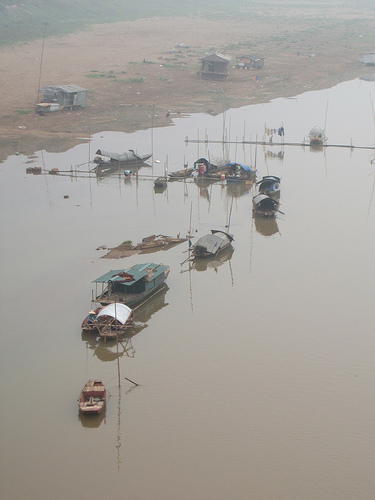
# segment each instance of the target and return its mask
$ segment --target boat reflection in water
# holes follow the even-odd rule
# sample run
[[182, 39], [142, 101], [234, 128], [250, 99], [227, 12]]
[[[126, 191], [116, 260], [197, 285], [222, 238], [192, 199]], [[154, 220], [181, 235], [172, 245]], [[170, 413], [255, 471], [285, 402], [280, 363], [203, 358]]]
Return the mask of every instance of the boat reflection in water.
[[228, 197], [232, 197], [237, 198], [241, 197], [244, 195], [248, 195], [251, 191], [251, 189], [253, 185], [253, 183], [240, 182], [231, 182], [226, 185], [227, 193]]
[[80, 412], [78, 412], [78, 417], [83, 427], [88, 428], [93, 428], [91, 429], [98, 428], [104, 420], [105, 423], [106, 409], [105, 407], [102, 412], [100, 414], [96, 415], [87, 415], [83, 414]]
[[277, 223], [277, 218], [275, 217], [263, 217], [255, 215], [253, 216], [254, 220], [256, 231], [263, 235], [264, 236], [268, 237], [273, 235], [277, 233], [279, 233], [279, 231]]
[[222, 266], [225, 262], [231, 260], [234, 250], [233, 246], [229, 246], [221, 252], [218, 256], [208, 257], [203, 259], [201, 258], [196, 258], [191, 261], [191, 267], [197, 271], [205, 271], [208, 269], [212, 269], [216, 272], [218, 271], [218, 267]]
[[82, 340], [86, 342], [86, 347], [93, 351], [93, 356], [95, 356], [101, 361], [105, 362], [110, 361], [114, 361], [118, 358], [123, 356], [135, 358], [135, 350], [132, 344], [132, 338], [150, 325], [147, 325], [153, 314], [160, 310], [169, 304], [165, 302], [166, 294], [169, 289], [168, 285], [164, 284], [153, 296], [137, 307], [133, 309], [135, 318], [131, 327], [127, 328], [126, 333], [122, 335], [118, 343], [118, 351], [116, 340], [104, 340], [96, 333], [91, 333], [86, 331], [82, 331]]

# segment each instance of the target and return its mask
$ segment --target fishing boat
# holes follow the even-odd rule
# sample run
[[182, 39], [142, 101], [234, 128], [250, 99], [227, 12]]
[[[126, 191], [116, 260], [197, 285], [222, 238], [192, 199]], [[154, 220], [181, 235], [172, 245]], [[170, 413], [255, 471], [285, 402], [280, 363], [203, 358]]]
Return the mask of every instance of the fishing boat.
[[308, 136], [310, 142], [310, 146], [320, 147], [324, 145], [324, 144], [327, 140], [327, 138], [324, 130], [317, 126], [314, 126], [310, 131], [308, 135]]
[[278, 210], [279, 202], [274, 199], [264, 194], [259, 194], [253, 197], [253, 211], [254, 215], [265, 217], [271, 217], [275, 216]]
[[229, 247], [234, 239], [233, 235], [223, 231], [219, 230], [211, 230], [211, 233], [204, 236], [197, 240], [197, 242], [191, 246], [190, 250], [193, 256], [200, 258], [215, 257], [219, 255], [219, 253], [223, 251]]
[[102, 308], [97, 315], [95, 322], [100, 336], [106, 339], [115, 339], [123, 335], [132, 323], [134, 319], [134, 314], [131, 308], [124, 304], [114, 302]]
[[105, 406], [106, 400], [106, 390], [104, 384], [99, 380], [89, 380], [85, 385], [82, 390], [78, 402], [79, 409], [81, 413], [87, 415], [100, 414]]
[[280, 186], [281, 178], [279, 177], [268, 175], [270, 176], [264, 176], [261, 180], [256, 183], [258, 188], [258, 192], [261, 194], [265, 194], [269, 196], [272, 196], [277, 194], [280, 193]]
[[231, 162], [225, 165], [225, 176], [227, 183], [236, 182], [246, 182], [251, 183], [255, 173], [249, 166], [234, 162]]
[[185, 168], [181, 170], [168, 173], [169, 180], [173, 180], [184, 179], [191, 176], [192, 173], [194, 169], [192, 168]]
[[95, 172], [102, 175], [126, 166], [133, 165], [139, 165], [144, 164], [150, 157], [151, 159], [152, 154], [148, 154], [140, 156], [135, 153], [134, 150], [129, 150], [128, 152], [120, 153], [112, 152], [98, 149], [95, 154], [98, 155], [94, 158], [95, 168]]
[[168, 177], [166, 176], [160, 176], [162, 177], [157, 177], [154, 181], [154, 186], [157, 188], [165, 188], [167, 185], [168, 181]]
[[107, 305], [115, 302], [125, 304], [130, 307], [140, 304], [154, 294], [163, 284], [166, 280], [170, 271], [170, 266], [148, 262], [144, 264], [136, 264], [126, 269], [112, 270], [101, 276], [93, 281], [96, 287], [101, 283], [102, 289], [99, 294], [96, 289], [94, 302], [100, 303], [102, 305]]
[[81, 325], [81, 330], [85, 332], [96, 332], [97, 330], [97, 322], [96, 320], [98, 315], [102, 308], [103, 307], [99, 307], [91, 310], [87, 316], [86, 316]]
[[229, 163], [223, 158], [217, 158], [210, 161], [205, 158], [199, 158], [194, 164], [194, 169], [199, 177], [202, 176], [206, 178], [218, 180], [221, 179], [222, 171], [227, 170], [225, 166]]

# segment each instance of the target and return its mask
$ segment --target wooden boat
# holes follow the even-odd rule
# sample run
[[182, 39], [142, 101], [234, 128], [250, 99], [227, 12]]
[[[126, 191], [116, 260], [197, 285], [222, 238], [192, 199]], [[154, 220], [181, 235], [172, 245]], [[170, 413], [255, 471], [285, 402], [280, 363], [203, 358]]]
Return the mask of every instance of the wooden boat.
[[265, 217], [271, 217], [275, 216], [278, 210], [279, 204], [276, 200], [264, 194], [259, 194], [253, 197], [253, 211], [254, 215]]
[[134, 319], [134, 314], [131, 308], [124, 304], [114, 302], [102, 308], [97, 315], [95, 322], [100, 336], [106, 339], [115, 339], [123, 335], [132, 323]]
[[264, 176], [261, 180], [256, 183], [258, 187], [258, 192], [261, 194], [265, 194], [269, 196], [271, 196], [275, 195], [280, 192], [280, 183], [281, 179], [280, 177], [272, 176]]
[[197, 240], [197, 242], [191, 246], [190, 250], [193, 256], [198, 258], [215, 257], [221, 252], [230, 246], [234, 239], [233, 235], [220, 230], [211, 230], [211, 233], [204, 236]]
[[164, 176], [160, 176], [162, 177], [157, 177], [154, 181], [154, 186], [158, 188], [165, 188], [167, 185], [168, 181], [168, 177]]
[[79, 409], [81, 413], [87, 415], [100, 414], [105, 406], [106, 400], [106, 390], [104, 384], [99, 380], [89, 380], [83, 388], [80, 395], [78, 402]]
[[308, 135], [310, 143], [310, 146], [316, 147], [320, 147], [324, 145], [324, 144], [327, 140], [324, 130], [316, 126], [311, 129], [311, 130]]
[[131, 307], [148, 299], [157, 290], [161, 287], [166, 280], [170, 271], [169, 266], [149, 262], [144, 264], [137, 264], [125, 269], [116, 270], [112, 270], [101, 276], [93, 281], [96, 285], [102, 283], [102, 291], [98, 294], [96, 289], [94, 302], [98, 302], [102, 305], [107, 305], [115, 302], [125, 304]]
[[[94, 310], [91, 310], [82, 323], [81, 326], [82, 331], [87, 332], [99, 332], [103, 336], [110, 338], [116, 338], [116, 336], [121, 334], [132, 324], [134, 317], [133, 311], [127, 306], [123, 304], [117, 304], [113, 303], [105, 307], [99, 307]], [[113, 334], [109, 333], [113, 329]]]
[[121, 153], [117, 153], [98, 149], [96, 152], [96, 157], [94, 158], [94, 162], [96, 165], [95, 172], [102, 175], [126, 166], [133, 165], [140, 165], [147, 161], [153, 154], [148, 154], [140, 156], [135, 153], [134, 150], [130, 150], [127, 152]]
[[89, 332], [96, 332], [97, 330], [97, 316], [102, 308], [103, 307], [99, 307], [95, 309], [92, 309], [82, 322], [81, 327], [82, 331]]
[[252, 170], [249, 166], [234, 162], [231, 162], [225, 165], [225, 178], [227, 181], [227, 183], [234, 182], [247, 182], [251, 183], [255, 175], [255, 171]]
[[224, 158], [217, 158], [210, 161], [205, 158], [199, 158], [194, 164], [194, 168], [197, 172], [198, 176], [202, 176], [207, 178], [219, 180], [221, 177], [221, 172], [227, 168], [225, 168], [228, 163]]
[[184, 168], [184, 169], [177, 171], [173, 171], [175, 172], [168, 173], [169, 180], [173, 180], [184, 179], [191, 176], [192, 173], [194, 169], [192, 168]]

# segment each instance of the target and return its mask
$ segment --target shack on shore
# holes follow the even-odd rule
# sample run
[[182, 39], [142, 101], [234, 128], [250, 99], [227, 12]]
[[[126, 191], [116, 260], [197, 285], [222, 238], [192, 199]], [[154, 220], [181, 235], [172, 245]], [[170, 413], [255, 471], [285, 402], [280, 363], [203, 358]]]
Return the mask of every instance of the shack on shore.
[[264, 67], [264, 58], [258, 55], [242, 55], [244, 56], [239, 56], [237, 57], [238, 63], [236, 66], [237, 68], [246, 69], [260, 69]]
[[229, 66], [231, 58], [218, 52], [213, 52], [215, 53], [210, 53], [200, 58], [202, 65], [199, 75], [202, 79], [215, 80], [220, 81], [224, 81], [228, 77], [229, 73]]
[[87, 90], [71, 83], [66, 85], [43, 87], [39, 89], [39, 101], [36, 106], [36, 110], [39, 112], [49, 112], [67, 109], [73, 109], [84, 108], [86, 105]]

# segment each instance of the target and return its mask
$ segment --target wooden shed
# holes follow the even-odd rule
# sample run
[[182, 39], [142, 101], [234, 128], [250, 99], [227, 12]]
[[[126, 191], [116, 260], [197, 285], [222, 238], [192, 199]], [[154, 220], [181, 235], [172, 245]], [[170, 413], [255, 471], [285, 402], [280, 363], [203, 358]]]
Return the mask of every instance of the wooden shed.
[[46, 110], [48, 108], [53, 108], [48, 104], [53, 104], [54, 108], [48, 110], [53, 111], [60, 109], [68, 109], [85, 108], [86, 102], [87, 90], [76, 85], [70, 84], [66, 85], [45, 87], [39, 88], [39, 96], [40, 96], [38, 105]]
[[238, 61], [237, 68], [248, 69], [252, 68], [254, 69], [258, 69], [263, 68], [264, 64], [264, 58], [258, 55], [254, 56], [250, 55], [245, 55], [243, 56], [238, 56], [237, 59]]
[[202, 63], [202, 67], [200, 73], [201, 78], [205, 79], [216, 80], [224, 80], [228, 77], [229, 73], [229, 65], [231, 58], [222, 54], [216, 52], [214, 53], [210, 53], [200, 58]]

